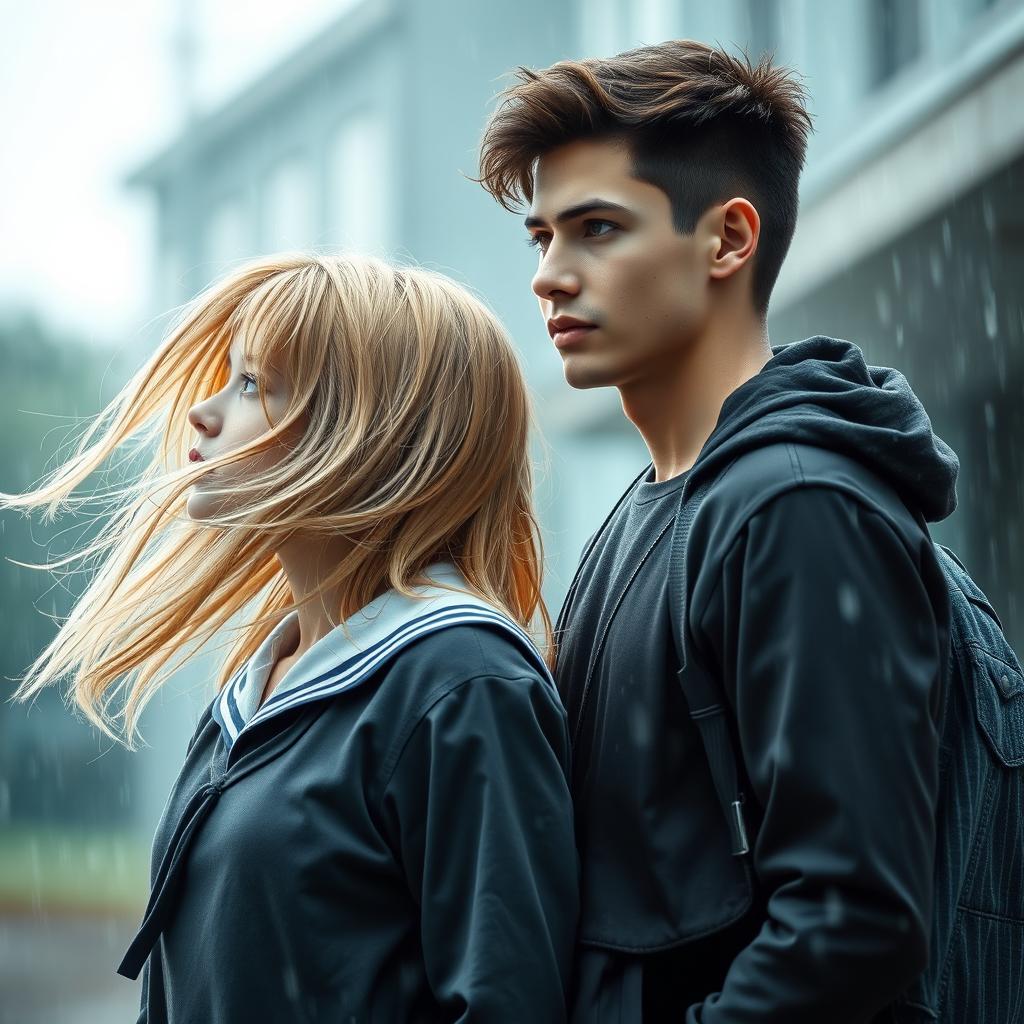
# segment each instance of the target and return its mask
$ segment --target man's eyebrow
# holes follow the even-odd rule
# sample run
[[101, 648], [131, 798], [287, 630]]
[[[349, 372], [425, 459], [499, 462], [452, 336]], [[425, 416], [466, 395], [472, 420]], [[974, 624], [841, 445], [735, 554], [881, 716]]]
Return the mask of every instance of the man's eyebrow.
[[[561, 224], [587, 213], [602, 210], [616, 211], [624, 213], [631, 213], [628, 208], [620, 204], [598, 198], [586, 200], [562, 211], [555, 216], [555, 224]], [[547, 222], [542, 218], [530, 215], [524, 219], [524, 224], [527, 228], [544, 227]]]

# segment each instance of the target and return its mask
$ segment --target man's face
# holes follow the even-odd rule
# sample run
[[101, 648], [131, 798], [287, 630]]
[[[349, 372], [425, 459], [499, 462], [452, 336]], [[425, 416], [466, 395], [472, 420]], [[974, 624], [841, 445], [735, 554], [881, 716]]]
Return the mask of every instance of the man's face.
[[[632, 177], [630, 152], [623, 144], [604, 140], [583, 140], [562, 145], [540, 158], [536, 172], [533, 202], [526, 224], [541, 253], [532, 285], [544, 319], [562, 357], [566, 379], [572, 387], [626, 386], [670, 371], [704, 327], [710, 312], [708, 267], [719, 243], [712, 230], [714, 216], [701, 218], [693, 235], [680, 235], [673, 226], [670, 201], [663, 190]], [[594, 326], [559, 331], [559, 318], [574, 318]]]

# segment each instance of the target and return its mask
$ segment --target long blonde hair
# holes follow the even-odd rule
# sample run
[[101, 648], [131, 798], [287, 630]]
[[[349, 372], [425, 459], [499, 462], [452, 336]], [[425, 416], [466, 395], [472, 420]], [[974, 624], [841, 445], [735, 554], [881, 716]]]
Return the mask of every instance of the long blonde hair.
[[[61, 561], [29, 567], [48, 570], [78, 560], [96, 567], [88, 586], [52, 641], [29, 668], [15, 695], [25, 700], [63, 676], [71, 677], [70, 691], [89, 721], [133, 747], [140, 713], [159, 686], [180, 666], [167, 667], [187, 647], [200, 648], [259, 597], [256, 614], [245, 619], [218, 672], [218, 689], [247, 661], [276, 623], [296, 605], [274, 549], [295, 531], [353, 541], [320, 588], [339, 587], [348, 608], [359, 608], [389, 586], [408, 594], [438, 557], [454, 561], [475, 593], [502, 609], [550, 648], [552, 627], [541, 597], [542, 545], [532, 509], [528, 395], [513, 346], [499, 322], [482, 303], [442, 274], [418, 268], [399, 268], [369, 257], [304, 252], [272, 255], [249, 263], [205, 291], [186, 308], [162, 344], [85, 432], [73, 456], [29, 493], [0, 496], [2, 507], [48, 506], [46, 516], [85, 500], [70, 493], [119, 446], [132, 439], [156, 450], [133, 481], [110, 490], [111, 514], [94, 541]], [[187, 410], [228, 383], [227, 352], [234, 337], [242, 339], [246, 360], [264, 380], [271, 364], [282, 367], [291, 389], [287, 411], [265, 434], [217, 459], [190, 465], [186, 456], [196, 437]], [[265, 451], [306, 413], [307, 427], [284, 460], [231, 493], [242, 501], [222, 516], [195, 523], [186, 513], [187, 490], [205, 473]]]

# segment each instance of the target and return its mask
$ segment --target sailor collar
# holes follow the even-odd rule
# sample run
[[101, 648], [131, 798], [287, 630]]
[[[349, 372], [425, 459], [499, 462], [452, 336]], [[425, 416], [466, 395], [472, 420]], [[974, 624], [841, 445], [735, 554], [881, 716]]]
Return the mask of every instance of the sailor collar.
[[209, 711], [220, 727], [225, 749], [216, 746], [209, 781], [194, 792], [180, 813], [155, 876], [143, 921], [117, 970], [120, 975], [136, 980], [173, 911], [191, 842], [227, 788], [277, 754], [281, 745], [267, 744], [261, 758], [242, 766], [230, 764], [231, 749], [238, 737], [261, 722], [288, 709], [333, 696], [358, 685], [415, 640], [439, 629], [472, 622], [505, 631], [533, 663], [542, 679], [557, 693], [553, 679], [528, 634], [508, 615], [470, 592], [466, 580], [451, 563], [434, 563], [424, 572], [429, 584], [414, 589], [417, 596], [410, 597], [390, 589], [318, 641], [294, 663], [278, 687], [262, 706], [257, 706], [280, 645], [297, 639], [299, 625], [295, 609], [279, 622], [249, 660], [214, 699]]
[[470, 592], [465, 578], [452, 563], [438, 561], [423, 571], [430, 583], [414, 588], [415, 598], [390, 588], [316, 642], [292, 665], [276, 689], [261, 706], [259, 702], [281, 645], [295, 646], [299, 635], [298, 611], [293, 610], [278, 623], [257, 650], [214, 699], [210, 712], [218, 723], [228, 753], [242, 733], [284, 711], [343, 692], [358, 685], [410, 643], [431, 632], [454, 625], [478, 623], [500, 628], [516, 639], [553, 690], [555, 685], [548, 669], [528, 634], [511, 617]]

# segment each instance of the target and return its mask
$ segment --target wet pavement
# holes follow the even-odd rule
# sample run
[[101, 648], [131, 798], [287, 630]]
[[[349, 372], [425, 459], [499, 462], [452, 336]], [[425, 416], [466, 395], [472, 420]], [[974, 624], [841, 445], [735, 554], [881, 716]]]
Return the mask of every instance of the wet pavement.
[[14, 914], [0, 914], [0, 1024], [132, 1024], [138, 1016], [139, 984], [116, 975], [116, 968], [133, 935], [137, 922], [134, 918]]

